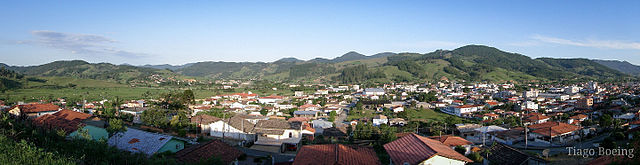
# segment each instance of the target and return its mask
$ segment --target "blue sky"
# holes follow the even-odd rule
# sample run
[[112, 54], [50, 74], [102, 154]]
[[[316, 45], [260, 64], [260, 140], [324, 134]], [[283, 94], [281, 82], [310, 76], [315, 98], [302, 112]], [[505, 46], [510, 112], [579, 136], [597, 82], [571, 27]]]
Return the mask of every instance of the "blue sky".
[[451, 49], [470, 44], [479, 44], [491, 46], [507, 51], [520, 53], [532, 57], [588, 58], [625, 60], [640, 65], [640, 1], [490, 1], [458, 1], [436, 2], [412, 1], [227, 1], [190, 1], [186, 2], [166, 1], [0, 1], [0, 62], [12, 65], [36, 65], [58, 60], [82, 59], [91, 62], [108, 62], [116, 64], [180, 64], [202, 61], [271, 62], [284, 57], [294, 57], [305, 60], [319, 57], [332, 58], [353, 50], [368, 55], [383, 52], [412, 52], [425, 53], [440, 49]]

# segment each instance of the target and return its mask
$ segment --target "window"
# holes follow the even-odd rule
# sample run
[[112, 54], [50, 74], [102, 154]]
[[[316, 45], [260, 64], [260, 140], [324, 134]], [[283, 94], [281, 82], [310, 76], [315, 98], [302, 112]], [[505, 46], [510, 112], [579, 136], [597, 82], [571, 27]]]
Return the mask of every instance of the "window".
[[289, 132], [289, 138], [292, 138], [293, 136], [292, 132]]

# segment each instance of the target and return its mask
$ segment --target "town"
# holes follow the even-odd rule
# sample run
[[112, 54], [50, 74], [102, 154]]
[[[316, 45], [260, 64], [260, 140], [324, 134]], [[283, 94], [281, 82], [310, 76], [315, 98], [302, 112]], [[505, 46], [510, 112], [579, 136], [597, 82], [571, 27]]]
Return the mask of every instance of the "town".
[[[49, 136], [62, 136], [61, 141], [78, 141], [75, 143], [102, 143], [115, 149], [108, 152], [133, 153], [147, 158], [170, 159], [176, 163], [259, 164], [550, 164], [557, 161], [575, 164], [606, 163], [615, 160], [638, 161], [633, 152], [638, 146], [640, 130], [638, 82], [601, 82], [593, 81], [574, 83], [486, 83], [450, 81], [444, 77], [435, 83], [336, 84], [281, 84], [285, 89], [266, 87], [273, 91], [291, 91], [280, 95], [274, 93], [261, 95], [251, 91], [231, 92], [196, 99], [190, 89], [175, 91], [144, 99], [122, 100], [116, 97], [102, 100], [83, 100], [79, 102], [67, 102], [61, 98], [31, 102], [2, 102], [3, 135], [19, 137], [32, 132], [10, 132], [16, 124], [29, 125]], [[233, 91], [255, 82], [248, 80], [217, 81], [219, 89]], [[586, 151], [599, 149], [624, 149], [625, 154], [599, 154]], [[117, 164], [133, 162], [110, 162]]]

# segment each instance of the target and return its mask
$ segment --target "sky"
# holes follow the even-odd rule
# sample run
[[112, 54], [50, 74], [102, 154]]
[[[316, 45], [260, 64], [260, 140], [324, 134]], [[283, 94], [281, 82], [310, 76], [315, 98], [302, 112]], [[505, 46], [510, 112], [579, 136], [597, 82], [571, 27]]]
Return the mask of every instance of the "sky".
[[58, 60], [83, 60], [94, 63], [105, 62], [116, 64], [171, 64], [176, 65], [201, 61], [270, 62], [286, 57], [294, 57], [305, 60], [318, 57], [334, 58], [352, 50], [367, 55], [383, 52], [404, 52], [427, 53], [439, 49], [452, 49], [471, 44], [485, 45], [533, 57], [578, 58], [623, 60], [640, 65], [640, 1], [635, 0], [627, 1], [499, 1], [495, 0], [475, 1], [302, 1], [146, 1], [34, 1], [0, 1], [0, 63], [23, 66], [43, 64]]

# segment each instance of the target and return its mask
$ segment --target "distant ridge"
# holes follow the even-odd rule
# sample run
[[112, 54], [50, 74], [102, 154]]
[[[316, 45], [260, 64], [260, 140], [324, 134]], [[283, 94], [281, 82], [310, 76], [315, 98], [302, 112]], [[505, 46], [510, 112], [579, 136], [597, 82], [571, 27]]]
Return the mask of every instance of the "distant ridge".
[[628, 74], [636, 76], [640, 75], [640, 66], [634, 65], [626, 61], [610, 60], [599, 60], [595, 59], [591, 61], [593, 61], [600, 64], [608, 67], [622, 72]]
[[640, 67], [636, 66], [624, 61], [593, 60], [578, 58], [571, 59], [539, 58], [534, 59], [517, 53], [506, 52], [493, 47], [481, 45], [468, 45], [452, 50], [438, 50], [424, 54], [416, 53], [395, 53], [387, 52], [366, 56], [353, 50], [333, 59], [317, 58], [305, 61], [292, 57], [283, 58], [272, 62], [237, 62], [209, 61], [190, 63], [183, 65], [171, 65], [167, 64], [135, 66], [127, 65], [115, 65], [107, 63], [90, 63], [81, 60], [65, 61], [55, 61], [47, 64], [35, 66], [11, 66], [0, 63], [0, 66], [28, 76], [57, 76], [109, 80], [114, 80], [120, 82], [127, 82], [151, 76], [157, 74], [171, 76], [179, 75], [208, 78], [223, 79], [260, 79], [282, 81], [302, 81], [351, 83], [370, 82], [422, 82], [440, 80], [443, 76], [450, 80], [480, 81], [499, 82], [515, 80], [520, 81], [572, 80], [577, 78], [595, 80], [611, 80], [640, 75]]

